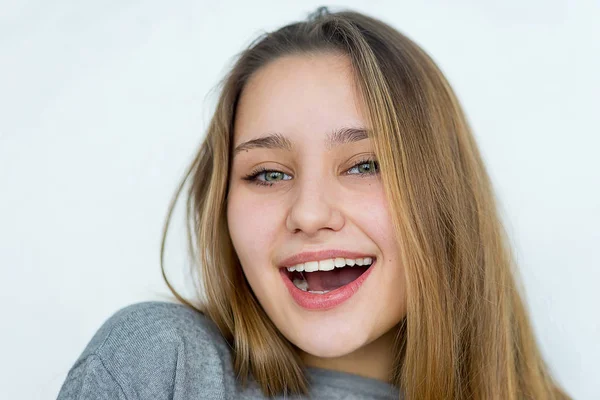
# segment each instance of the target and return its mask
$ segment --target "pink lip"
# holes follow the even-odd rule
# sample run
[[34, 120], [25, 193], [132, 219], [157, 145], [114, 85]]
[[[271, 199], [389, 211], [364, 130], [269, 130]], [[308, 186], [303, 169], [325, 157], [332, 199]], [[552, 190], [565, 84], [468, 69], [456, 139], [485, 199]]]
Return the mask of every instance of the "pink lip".
[[279, 265], [280, 268], [291, 267], [301, 263], [304, 263], [310, 261], [314, 261], [338, 258], [347, 258], [352, 259], [370, 257], [374, 259], [374, 255], [367, 254], [349, 251], [339, 250], [331, 249], [333, 250], [327, 250], [308, 252], [304, 252], [297, 254], [282, 261]]
[[376, 263], [376, 259], [374, 259], [372, 264], [360, 277], [348, 284], [324, 294], [315, 294], [303, 291], [297, 288], [288, 277], [286, 268], [280, 268], [280, 274], [289, 292], [298, 305], [309, 310], [325, 310], [333, 308], [346, 301], [356, 293], [372, 271]]

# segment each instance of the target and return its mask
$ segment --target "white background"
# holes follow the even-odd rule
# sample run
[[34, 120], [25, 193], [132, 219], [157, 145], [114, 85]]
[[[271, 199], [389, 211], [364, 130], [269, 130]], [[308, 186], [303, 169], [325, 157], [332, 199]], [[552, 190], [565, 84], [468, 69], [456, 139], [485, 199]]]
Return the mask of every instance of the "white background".
[[[313, 1], [178, 1], [174, 2], [105, 0], [100, 2], [0, 0], [0, 285], [0, 399], [54, 399], [68, 371], [101, 323], [119, 308], [137, 301], [164, 299], [168, 292], [159, 272], [159, 249], [162, 227], [169, 200], [201, 140], [217, 95], [214, 88], [237, 54], [259, 34], [301, 18], [321, 4]], [[414, 39], [435, 59], [458, 94], [471, 123], [495, 185], [523, 275], [528, 302], [541, 348], [559, 382], [577, 399], [600, 399], [599, 258], [600, 234], [600, 125], [598, 96], [600, 92], [600, 3], [596, 1], [368, 1], [328, 2], [347, 6], [380, 18]], [[183, 204], [180, 200], [169, 237], [166, 264], [169, 275], [184, 293], [183, 272], [188, 265], [184, 240]]]

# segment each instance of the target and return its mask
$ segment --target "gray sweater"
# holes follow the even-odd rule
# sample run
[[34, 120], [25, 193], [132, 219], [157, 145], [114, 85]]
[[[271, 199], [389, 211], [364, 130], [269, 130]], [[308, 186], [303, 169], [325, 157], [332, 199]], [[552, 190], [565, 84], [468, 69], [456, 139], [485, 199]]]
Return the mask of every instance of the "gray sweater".
[[[70, 370], [58, 395], [58, 400], [109, 399], [132, 400], [150, 399], [154, 400], [165, 399], [183, 400], [192, 399], [266, 399], [255, 380], [251, 380], [244, 390], [236, 380], [231, 361], [231, 350], [213, 322], [207, 317], [184, 305], [157, 301], [149, 301], [130, 305], [113, 314], [98, 330]], [[310, 399], [401, 399], [399, 389], [384, 382], [352, 374], [309, 367], [305, 369], [311, 386]]]

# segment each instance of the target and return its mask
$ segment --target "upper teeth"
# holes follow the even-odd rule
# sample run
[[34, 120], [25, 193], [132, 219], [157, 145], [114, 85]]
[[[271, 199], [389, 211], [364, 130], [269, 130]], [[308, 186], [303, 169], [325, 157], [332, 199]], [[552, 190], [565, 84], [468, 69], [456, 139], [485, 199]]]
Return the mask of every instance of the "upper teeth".
[[337, 258], [318, 261], [312, 261], [304, 263], [301, 263], [291, 267], [287, 267], [287, 270], [291, 272], [297, 271], [302, 272], [327, 271], [333, 270], [335, 268], [341, 268], [347, 266], [345, 265], [352, 266], [356, 265], [360, 266], [367, 265], [372, 265], [372, 257], [367, 257], [365, 258], [350, 259], [342, 258]]

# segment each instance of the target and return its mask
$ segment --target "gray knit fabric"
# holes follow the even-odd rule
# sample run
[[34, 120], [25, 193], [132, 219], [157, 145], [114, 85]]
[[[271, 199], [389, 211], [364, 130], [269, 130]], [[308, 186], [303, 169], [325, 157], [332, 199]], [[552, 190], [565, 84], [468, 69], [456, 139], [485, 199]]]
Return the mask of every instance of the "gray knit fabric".
[[[236, 380], [231, 361], [231, 350], [213, 322], [202, 314], [184, 305], [157, 301], [149, 301], [130, 305], [118, 311], [101, 326], [70, 370], [58, 396], [58, 400], [109, 399], [129, 400], [146, 399], [158, 400], [163, 399], [183, 400], [192, 399], [266, 399], [256, 382], [252, 378], [244, 390]], [[341, 372], [309, 367], [306, 370], [311, 389], [309, 397], [313, 399], [402, 399], [400, 391], [393, 386], [381, 381]], [[281, 397], [276, 399], [298, 399], [299, 397]]]

